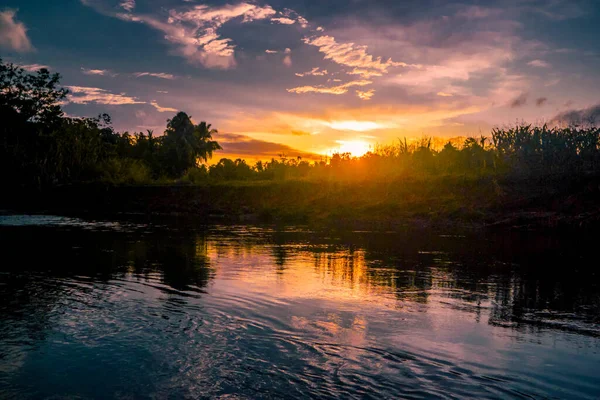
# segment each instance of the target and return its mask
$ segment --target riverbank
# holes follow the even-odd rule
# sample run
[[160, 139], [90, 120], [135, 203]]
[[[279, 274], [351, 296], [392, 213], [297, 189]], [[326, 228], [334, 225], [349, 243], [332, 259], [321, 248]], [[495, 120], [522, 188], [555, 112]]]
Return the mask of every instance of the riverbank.
[[593, 177], [574, 179], [525, 179], [499, 180], [491, 178], [442, 177], [433, 179], [409, 179], [400, 181], [351, 183], [322, 181], [280, 181], [225, 182], [183, 185], [111, 186], [101, 185], [65, 186], [42, 192], [13, 191], [2, 197], [1, 208], [22, 212], [43, 213], [110, 215], [173, 216], [196, 217], [205, 220], [235, 222], [276, 222], [315, 225], [320, 227], [386, 229], [404, 226], [486, 229], [597, 229], [600, 225], [600, 179]]

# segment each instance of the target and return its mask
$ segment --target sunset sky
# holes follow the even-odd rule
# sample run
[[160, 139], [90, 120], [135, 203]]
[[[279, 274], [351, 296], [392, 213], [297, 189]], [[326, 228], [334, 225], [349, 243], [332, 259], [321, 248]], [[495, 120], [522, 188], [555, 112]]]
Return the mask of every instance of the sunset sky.
[[361, 153], [376, 143], [388, 143], [399, 137], [417, 138], [426, 135], [451, 137], [487, 134], [492, 127], [518, 121], [541, 122], [588, 116], [600, 109], [600, 3], [594, 0], [466, 0], [459, 2], [435, 0], [281, 0], [251, 2], [184, 0], [4, 0], [0, 13], [0, 45], [2, 58], [33, 70], [42, 65], [63, 75], [62, 83], [72, 91], [64, 110], [71, 116], [91, 116], [107, 111], [118, 130], [163, 132], [166, 120], [182, 109], [197, 121], [206, 120], [220, 131], [216, 138], [225, 148], [221, 156], [265, 159], [283, 153], [291, 156], [330, 153], [339, 150]]

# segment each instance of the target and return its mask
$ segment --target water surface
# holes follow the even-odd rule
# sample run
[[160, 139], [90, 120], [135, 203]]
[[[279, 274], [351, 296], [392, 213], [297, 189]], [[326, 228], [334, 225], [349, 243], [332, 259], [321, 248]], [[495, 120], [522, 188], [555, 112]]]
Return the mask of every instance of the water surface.
[[565, 238], [535, 234], [460, 235], [418, 231], [390, 232], [316, 232], [292, 227], [210, 226], [170, 221], [160, 224], [135, 221], [94, 221], [60, 217], [0, 215], [1, 264], [0, 269], [0, 398], [309, 398], [598, 398], [600, 394], [600, 291], [593, 238]]

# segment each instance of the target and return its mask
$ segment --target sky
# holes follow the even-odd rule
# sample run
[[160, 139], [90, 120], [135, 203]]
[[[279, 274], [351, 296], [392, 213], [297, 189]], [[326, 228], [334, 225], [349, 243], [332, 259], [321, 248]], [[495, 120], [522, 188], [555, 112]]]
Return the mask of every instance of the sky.
[[524, 121], [535, 123], [565, 123], [600, 115], [600, 2], [593, 0], [474, 0], [452, 1], [430, 0], [274, 0], [270, 1], [136, 0], [4, 0], [0, 10], [0, 57], [32, 70], [43, 66], [62, 75], [61, 83], [71, 91], [64, 109], [69, 116], [93, 116], [105, 112], [111, 115], [116, 130], [164, 132], [166, 121], [179, 110], [189, 113], [195, 122], [207, 121], [220, 132], [214, 136], [224, 148], [218, 157], [268, 159], [282, 154], [313, 159], [342, 150], [358, 155], [379, 144], [388, 144], [399, 138], [447, 137], [488, 135], [492, 128]]

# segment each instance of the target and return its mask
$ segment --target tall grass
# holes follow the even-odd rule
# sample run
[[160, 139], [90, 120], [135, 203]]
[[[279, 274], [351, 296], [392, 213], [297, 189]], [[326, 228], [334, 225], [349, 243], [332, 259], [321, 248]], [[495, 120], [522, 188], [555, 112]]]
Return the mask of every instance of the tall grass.
[[333, 155], [328, 161], [309, 163], [300, 159], [273, 159], [269, 162], [259, 162], [252, 166], [241, 160], [221, 159], [217, 164], [190, 172], [194, 182], [230, 180], [283, 180], [292, 179], [348, 181], [388, 181], [406, 178], [426, 179], [430, 177], [449, 176], [479, 177], [484, 176], [515, 178], [537, 178], [596, 174], [600, 174], [600, 127], [571, 127], [565, 128], [527, 125], [523, 124], [511, 127], [494, 129], [489, 137], [468, 138], [459, 143], [454, 140], [437, 149], [432, 145], [433, 138], [424, 138], [412, 142], [402, 139], [387, 145], [378, 145], [370, 152], [361, 157], [353, 157], [347, 153]]

